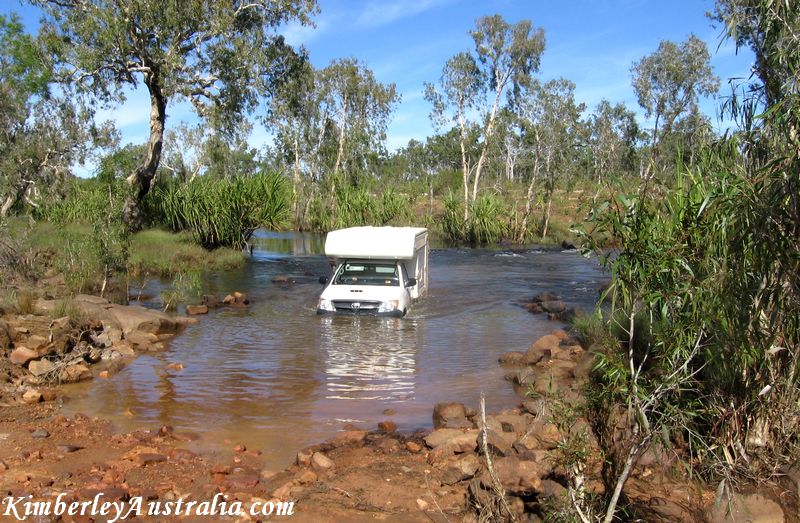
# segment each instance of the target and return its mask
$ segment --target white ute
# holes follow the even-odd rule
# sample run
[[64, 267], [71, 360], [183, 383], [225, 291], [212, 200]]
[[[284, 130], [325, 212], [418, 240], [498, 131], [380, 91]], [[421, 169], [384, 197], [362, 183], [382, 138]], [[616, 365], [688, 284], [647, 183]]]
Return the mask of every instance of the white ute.
[[320, 281], [327, 284], [320, 297], [317, 309], [318, 314], [335, 313], [366, 314], [401, 317], [406, 314], [412, 302], [427, 293], [428, 256], [429, 252], [427, 229], [410, 227], [377, 227], [368, 226], [342, 229], [329, 232], [325, 244], [325, 253], [336, 267], [329, 281], [323, 277]]

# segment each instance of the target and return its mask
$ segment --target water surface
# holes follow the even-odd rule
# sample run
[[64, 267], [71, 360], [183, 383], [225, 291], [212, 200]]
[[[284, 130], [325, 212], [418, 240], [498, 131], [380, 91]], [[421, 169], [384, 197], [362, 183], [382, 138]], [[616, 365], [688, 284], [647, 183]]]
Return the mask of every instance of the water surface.
[[[67, 404], [65, 409], [111, 418], [121, 430], [168, 425], [202, 434], [203, 444], [225, 448], [242, 441], [250, 448], [260, 448], [271, 466], [286, 466], [300, 447], [327, 438], [347, 424], [370, 428], [383, 419], [393, 419], [402, 431], [431, 426], [432, 405], [441, 401], [461, 401], [476, 407], [481, 390], [486, 393], [488, 408], [505, 408], [519, 402], [496, 360], [500, 352], [526, 349], [535, 339], [560, 325], [521, 309], [518, 302], [542, 291], [556, 292], [570, 305], [586, 308], [592, 307], [602, 275], [596, 263], [572, 252], [526, 249], [512, 252], [480, 249], [432, 249], [429, 264], [430, 294], [416, 304], [404, 319], [316, 316], [315, 305], [322, 288], [315, 278], [330, 271], [327, 259], [322, 255], [323, 239], [320, 235], [263, 232], [257, 235], [252, 258], [242, 269], [206, 276], [204, 291], [221, 295], [237, 290], [247, 292], [253, 302], [247, 309], [213, 311], [175, 339], [166, 352], [141, 356], [109, 380], [98, 380], [79, 386], [77, 397]], [[276, 275], [295, 275], [302, 283], [286, 284], [271, 282]], [[183, 371], [166, 370], [168, 363], [183, 363]]]

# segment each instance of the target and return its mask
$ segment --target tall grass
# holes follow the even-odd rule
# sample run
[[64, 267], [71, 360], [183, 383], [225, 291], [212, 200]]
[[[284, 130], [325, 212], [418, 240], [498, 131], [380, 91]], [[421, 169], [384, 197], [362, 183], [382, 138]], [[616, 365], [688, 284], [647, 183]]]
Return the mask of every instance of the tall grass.
[[478, 197], [471, 207], [471, 211], [467, 220], [463, 219], [463, 201], [452, 192], [448, 192], [443, 201], [444, 209], [440, 224], [442, 235], [453, 242], [464, 242], [474, 245], [494, 244], [498, 242], [509, 233], [508, 214], [506, 207], [498, 196], [493, 194], [482, 195]]
[[407, 196], [400, 194], [390, 187], [377, 195], [372, 193], [366, 188], [361, 186], [357, 187], [345, 184], [338, 184], [332, 193], [317, 194], [311, 201], [308, 219], [308, 225], [310, 229], [323, 232], [347, 227], [371, 225], [377, 226], [392, 225], [408, 225], [412, 222], [411, 201]]
[[201, 177], [182, 185], [174, 184], [154, 188], [149, 203], [163, 222], [174, 231], [188, 231], [201, 246], [209, 249], [224, 246], [244, 248], [255, 230], [262, 227], [275, 229], [283, 227], [289, 218], [290, 208], [290, 186], [280, 173], [269, 172], [247, 177], [224, 179]]

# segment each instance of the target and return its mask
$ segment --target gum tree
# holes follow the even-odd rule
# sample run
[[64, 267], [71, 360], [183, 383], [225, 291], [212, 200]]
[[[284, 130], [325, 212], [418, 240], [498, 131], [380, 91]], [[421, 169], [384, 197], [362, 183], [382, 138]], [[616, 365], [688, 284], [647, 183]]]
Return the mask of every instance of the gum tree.
[[654, 53], [641, 59], [632, 66], [633, 84], [639, 104], [645, 111], [645, 117], [654, 119], [651, 134], [651, 158], [654, 163], [658, 160], [660, 147], [664, 139], [673, 132], [677, 121], [684, 116], [699, 114], [698, 97], [711, 95], [717, 92], [719, 87], [719, 79], [714, 74], [710, 62], [710, 55], [705, 42], [691, 34], [686, 41], [680, 44], [669, 41], [662, 41]]
[[[457, 54], [446, 62], [438, 86], [426, 83], [426, 97], [433, 106], [431, 118], [439, 127], [448, 121], [457, 125], [460, 131], [464, 201], [464, 219], [468, 220], [470, 203], [475, 201], [482, 173], [496, 129], [498, 115], [509, 90], [516, 91], [528, 84], [532, 74], [538, 70], [545, 44], [544, 31], [540, 28], [534, 28], [528, 19], [514, 24], [508, 23], [499, 15], [481, 17], [477, 20], [475, 29], [470, 32], [475, 44], [475, 54], [463, 52]], [[475, 124], [473, 115], [476, 110], [479, 115], [482, 136], [479, 156], [475, 161], [467, 156], [466, 145], [470, 128]]]
[[56, 62], [59, 79], [74, 86], [80, 92], [103, 103], [114, 104], [123, 101], [126, 90], [144, 87], [150, 97], [149, 136], [146, 153], [140, 165], [126, 178], [132, 189], [123, 211], [123, 220], [133, 229], [141, 227], [140, 204], [151, 187], [161, 159], [167, 110], [170, 103], [180, 100], [189, 100], [199, 116], [220, 130], [234, 130], [239, 116], [254, 107], [262, 94], [271, 92], [303, 57], [295, 52], [278, 33], [279, 26], [291, 21], [310, 23], [309, 16], [317, 10], [315, 0], [125, 0], [30, 0], [44, 11], [42, 35]]

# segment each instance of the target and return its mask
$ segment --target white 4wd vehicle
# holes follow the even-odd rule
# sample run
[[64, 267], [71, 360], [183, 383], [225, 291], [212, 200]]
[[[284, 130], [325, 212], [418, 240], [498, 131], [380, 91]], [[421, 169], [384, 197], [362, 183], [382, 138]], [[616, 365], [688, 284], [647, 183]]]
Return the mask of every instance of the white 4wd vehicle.
[[329, 232], [326, 239], [325, 252], [333, 261], [335, 269], [330, 281], [322, 280], [327, 285], [320, 297], [317, 308], [318, 314], [332, 313], [381, 315], [403, 317], [413, 302], [427, 292], [427, 261], [428, 255], [427, 230], [423, 228], [397, 227], [356, 227]]

